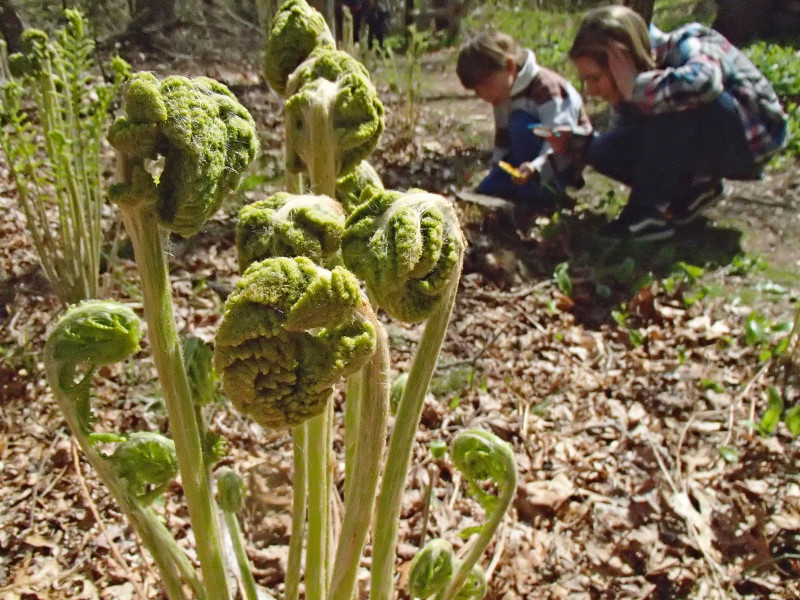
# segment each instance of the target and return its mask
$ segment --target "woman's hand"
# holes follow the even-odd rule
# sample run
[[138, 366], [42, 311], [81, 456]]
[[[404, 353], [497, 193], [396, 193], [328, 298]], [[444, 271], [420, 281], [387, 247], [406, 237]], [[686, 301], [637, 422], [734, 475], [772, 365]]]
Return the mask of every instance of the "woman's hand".
[[629, 50], [623, 45], [617, 42], [613, 42], [609, 44], [607, 51], [609, 69], [619, 91], [626, 100], [631, 98], [636, 78], [639, 73], [632, 56]]

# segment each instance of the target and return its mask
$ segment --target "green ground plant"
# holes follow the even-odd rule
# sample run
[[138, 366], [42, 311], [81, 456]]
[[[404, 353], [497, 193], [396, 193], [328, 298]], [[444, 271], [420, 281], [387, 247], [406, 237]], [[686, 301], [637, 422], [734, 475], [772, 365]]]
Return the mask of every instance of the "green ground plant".
[[[211, 488], [210, 469], [224, 452], [224, 444], [207, 429], [203, 408], [211, 401], [213, 385], [206, 379], [211, 355], [200, 344], [179, 341], [173, 312], [164, 244], [169, 231], [192, 236], [220, 205], [225, 196], [235, 188], [242, 173], [257, 151], [254, 121], [224, 86], [208, 78], [170, 77], [160, 81], [151, 73], [136, 73], [124, 86], [125, 114], [109, 130], [108, 139], [118, 152], [120, 182], [113, 186], [110, 194], [120, 209], [128, 234], [132, 241], [142, 284], [142, 296], [150, 343], [167, 410], [171, 439], [151, 432], [94, 432], [90, 403], [92, 376], [99, 366], [120, 361], [137, 350], [142, 328], [135, 313], [117, 302], [91, 301], [72, 306], [48, 335], [44, 358], [48, 381], [73, 432], [99, 476], [108, 487], [157, 563], [169, 598], [184, 599], [187, 585], [195, 598], [229, 598], [218, 511]], [[180, 470], [203, 576], [199, 577], [187, 556], [149, 506], [176, 474]], [[161, 157], [164, 168], [156, 178], [147, 168]], [[109, 441], [119, 445], [110, 455], [102, 450]]]
[[[100, 145], [107, 123], [109, 109], [117, 91], [129, 73], [129, 66], [120, 57], [111, 61], [112, 83], [105, 83], [96, 71], [93, 55], [94, 43], [88, 33], [86, 20], [80, 12], [68, 9], [64, 13], [68, 24], [52, 38], [41, 30], [29, 29], [22, 34], [22, 52], [9, 56], [0, 73], [6, 72], [0, 80], [0, 149], [11, 167], [12, 177], [33, 243], [45, 272], [59, 298], [66, 304], [98, 297], [98, 283], [103, 235], [101, 217], [104, 200], [101, 184]], [[5, 50], [0, 46], [0, 63], [5, 63]]]
[[[199, 339], [178, 340], [164, 249], [167, 233], [193, 236], [235, 188], [258, 149], [253, 119], [223, 85], [209, 78], [157, 77], [150, 73], [133, 74], [123, 89], [125, 114], [110, 127], [108, 139], [118, 152], [120, 181], [110, 189], [131, 238], [142, 284], [142, 298], [150, 348], [162, 388], [171, 437], [148, 431], [96, 432], [91, 409], [91, 383], [98, 368], [138, 353], [143, 327], [131, 309], [115, 301], [88, 301], [72, 306], [49, 333], [45, 353], [48, 381], [81, 447], [155, 559], [170, 600], [232, 598], [228, 569], [236, 574], [247, 600], [263, 595], [254, 583], [237, 518], [245, 491], [236, 472], [226, 467], [211, 473], [225, 451], [225, 442], [207, 429], [209, 407], [218, 408], [214, 370], [234, 408], [265, 427], [292, 430], [294, 451], [292, 530], [284, 598], [296, 600], [303, 582], [308, 600], [352, 600], [367, 539], [373, 537], [370, 598], [388, 600], [394, 595], [394, 569], [401, 503], [417, 427], [455, 299], [464, 255], [464, 240], [452, 205], [440, 196], [419, 190], [401, 192], [384, 189], [376, 172], [364, 162], [383, 132], [383, 108], [362, 64], [332, 47], [324, 20], [303, 0], [290, 0], [276, 13], [268, 40], [271, 85], [285, 96], [287, 191], [242, 208], [236, 228], [241, 277], [226, 302], [213, 353]], [[471, 539], [441, 598], [482, 598], [487, 586], [478, 562], [515, 495], [517, 474], [511, 447], [486, 431], [466, 430], [455, 436], [451, 449], [453, 461], [486, 511], [487, 524], [461, 533]], [[426, 324], [397, 404], [397, 415], [384, 460], [389, 408], [389, 347], [378, 307], [396, 320]], [[179, 473], [189, 512], [200, 574], [150, 507]], [[333, 388], [349, 377], [345, 411], [345, 501], [341, 527], [333, 526]], [[225, 564], [226, 535], [235, 553], [235, 564]], [[163, 169], [153, 177], [152, 162], [163, 161]], [[347, 196], [348, 211], [332, 198]]]
[[745, 52], [757, 67], [765, 74], [772, 84], [777, 94], [784, 104], [784, 108], [788, 118], [789, 137], [786, 148], [773, 162], [778, 167], [787, 157], [796, 158], [800, 157], [800, 111], [797, 106], [800, 101], [800, 51], [794, 47], [773, 42], [758, 41], [745, 48]]

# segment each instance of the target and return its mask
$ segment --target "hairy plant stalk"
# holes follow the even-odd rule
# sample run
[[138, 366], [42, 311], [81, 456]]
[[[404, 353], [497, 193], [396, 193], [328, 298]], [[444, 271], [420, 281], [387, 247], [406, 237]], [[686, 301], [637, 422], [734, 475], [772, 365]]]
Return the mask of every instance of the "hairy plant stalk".
[[329, 464], [328, 457], [329, 453], [328, 418], [327, 408], [324, 412], [308, 421], [307, 434], [308, 518], [308, 531], [306, 557], [305, 596], [307, 600], [323, 600], [327, 597], [330, 518], [330, 494], [328, 472]]
[[306, 510], [307, 470], [307, 422], [292, 429], [293, 441], [293, 493], [291, 533], [285, 583], [285, 600], [297, 600], [299, 596], [299, 584], [301, 579], [302, 565], [302, 555], [305, 530]]
[[245, 600], [258, 600], [258, 592], [244, 544], [242, 533], [237, 516], [234, 512], [223, 510], [222, 512], [225, 524], [229, 532], [231, 541], [239, 570]]
[[345, 411], [345, 499], [346, 503], [352, 495], [353, 473], [356, 449], [358, 444], [358, 439], [360, 407], [363, 385], [363, 371], [369, 366], [365, 366], [361, 372], [351, 375], [347, 381]]
[[[201, 446], [201, 437], [175, 324], [166, 258], [162, 248], [162, 238], [165, 233], [159, 230], [158, 219], [154, 206], [146, 200], [119, 202], [125, 226], [132, 243], [143, 289], [143, 303], [154, 360], [162, 386], [168, 413], [171, 434], [175, 443], [179, 468], [195, 537], [205, 586], [210, 600], [226, 600], [229, 596], [222, 551], [219, 522]], [[124, 182], [130, 179], [129, 171], [132, 167], [124, 157], [120, 156]]]
[[[44, 354], [46, 376], [63, 416], [87, 459], [107, 488], [151, 554], [162, 576], [166, 592], [170, 600], [186, 600], [182, 582], [188, 584], [197, 599], [205, 600], [207, 595], [188, 558], [164, 525], [162, 518], [145, 503], [136, 498], [126, 487], [113, 462], [98, 452], [89, 437], [90, 432], [85, 421], [90, 419], [89, 401], [91, 378], [96, 367], [91, 358], [86, 359], [91, 363], [89, 371], [80, 382], [73, 381], [75, 373], [64, 368], [68, 362], [58, 355], [61, 350], [60, 345], [66, 343], [92, 344], [96, 340], [71, 337], [68, 332], [65, 336], [61, 321], [49, 335]], [[82, 305], [75, 309], [76, 313], [87, 309]], [[139, 320], [131, 313], [131, 319]]]
[[449, 288], [427, 320], [396, 415], [394, 429], [391, 435], [385, 470], [378, 499], [376, 522], [381, 525], [375, 529], [373, 547], [373, 562], [371, 576], [371, 600], [388, 600], [392, 597], [394, 581], [393, 573], [402, 497], [408, 470], [414, 438], [420, 419], [426, 393], [429, 385], [455, 302], [462, 260], [458, 260], [458, 270], [451, 279]]
[[312, 193], [326, 195], [331, 198], [335, 197], [337, 171], [336, 164], [336, 152], [332, 150], [337, 147], [336, 136], [333, 127], [333, 122], [331, 111], [337, 92], [335, 83], [319, 79], [319, 86], [313, 102], [309, 108], [309, 116], [307, 124], [312, 148], [318, 149], [313, 158], [308, 165], [309, 180]]
[[372, 360], [362, 369], [363, 387], [360, 405], [358, 436], [352, 458], [353, 464], [351, 473], [352, 481], [348, 483], [345, 514], [334, 563], [330, 599], [335, 600], [349, 600], [353, 598], [360, 559], [369, 529], [382, 462], [388, 416], [389, 372], [389, 350], [386, 332], [376, 317], [374, 323], [377, 334], [376, 350]]

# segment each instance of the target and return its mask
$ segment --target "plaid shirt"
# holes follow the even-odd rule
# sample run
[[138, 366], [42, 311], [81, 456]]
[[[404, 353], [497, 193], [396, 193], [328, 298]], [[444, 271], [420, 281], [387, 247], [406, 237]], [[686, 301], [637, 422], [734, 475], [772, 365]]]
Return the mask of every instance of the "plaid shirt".
[[630, 102], [644, 113], [660, 113], [690, 109], [700, 104], [719, 100], [734, 106], [740, 116], [747, 141], [757, 163], [762, 163], [785, 144], [787, 135], [786, 117], [770, 83], [745, 55], [718, 32], [696, 23], [692, 23], [666, 34], [651, 24], [650, 35], [658, 69], [640, 73], [636, 79]]

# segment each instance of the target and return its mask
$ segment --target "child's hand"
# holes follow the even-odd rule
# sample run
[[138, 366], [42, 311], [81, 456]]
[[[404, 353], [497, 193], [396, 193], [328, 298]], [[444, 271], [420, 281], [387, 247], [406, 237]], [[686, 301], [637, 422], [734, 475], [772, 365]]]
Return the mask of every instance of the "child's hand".
[[617, 42], [612, 42], [608, 45], [607, 52], [609, 69], [619, 91], [626, 100], [631, 98], [632, 93], [635, 81], [639, 73], [638, 69], [635, 65], [632, 55], [625, 46]]
[[522, 185], [528, 182], [532, 176], [537, 175], [537, 171], [534, 167], [534, 163], [532, 162], [525, 162], [521, 164], [517, 168], [518, 176], [512, 176], [512, 182], [518, 185]]

